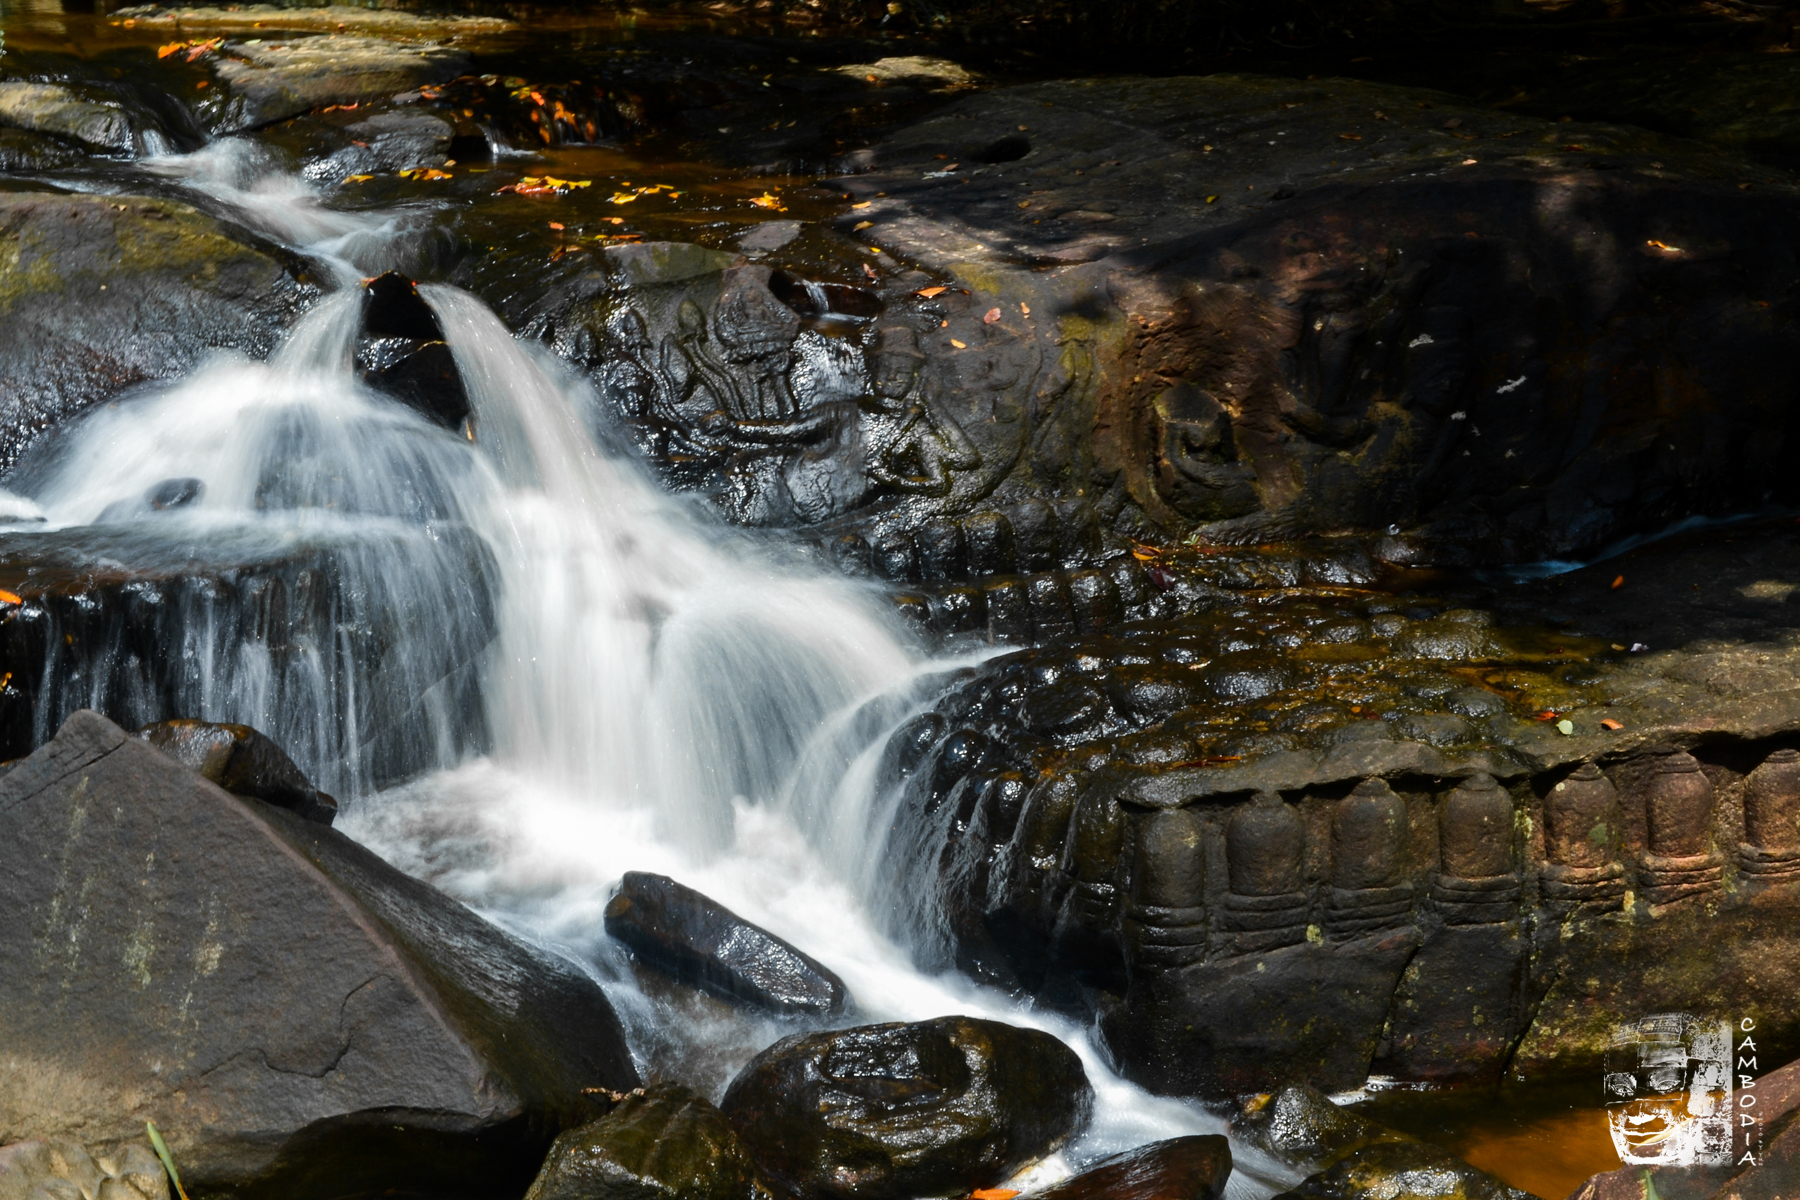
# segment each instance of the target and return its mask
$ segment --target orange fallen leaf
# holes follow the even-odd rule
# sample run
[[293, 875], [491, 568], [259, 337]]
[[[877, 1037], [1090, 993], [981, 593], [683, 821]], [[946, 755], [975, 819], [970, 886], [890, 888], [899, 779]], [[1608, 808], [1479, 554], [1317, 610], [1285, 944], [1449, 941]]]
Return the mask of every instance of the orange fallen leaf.
[[1556, 712], [1547, 710], [1535, 713], [1535, 719], [1542, 722], [1548, 722], [1556, 719]]
[[1359, 141], [1363, 140], [1360, 134], [1344, 133], [1337, 136], [1344, 140], [1355, 141]]
[[982, 1188], [971, 1191], [971, 1200], [1012, 1200], [1021, 1193], [1017, 1190], [1002, 1188]]
[[10, 591], [4, 590], [0, 590], [0, 603], [19, 605], [23, 603], [22, 597]]
[[943, 286], [933, 286], [921, 289], [914, 293], [922, 298], [931, 299], [949, 290]]
[[1610, 586], [1613, 590], [1622, 587], [1625, 578], [1621, 573], [1613, 580]]
[[994, 307], [984, 314], [983, 319], [984, 324], [991, 324], [1001, 320], [1001, 311], [999, 307]]
[[1031, 311], [1027, 303], [1021, 302], [1020, 307], [1022, 316], [1029, 318], [1031, 314]]
[[755, 206], [776, 211], [786, 211], [785, 206], [781, 204], [779, 198], [770, 192], [759, 196], [750, 198], [749, 203]]
[[1624, 728], [1623, 723], [1610, 718], [1600, 720], [1600, 724], [1606, 729], [1614, 731], [1620, 730]]
[[355, 174], [346, 176], [343, 182], [347, 183], [360, 182], [366, 181], [374, 177], [368, 174]]
[[868, 201], [852, 203], [851, 208], [854, 210], [858, 210], [865, 209], [871, 206], [872, 202]]
[[860, 231], [873, 226], [873, 222], [865, 220], [856, 224], [853, 229], [853, 231]]
[[561, 231], [565, 228], [564, 224], [557, 222], [549, 222], [548, 227], [553, 230], [557, 231]]
[[965, 343], [957, 339], [950, 339], [952, 346], [958, 349], [963, 349], [967, 348]]

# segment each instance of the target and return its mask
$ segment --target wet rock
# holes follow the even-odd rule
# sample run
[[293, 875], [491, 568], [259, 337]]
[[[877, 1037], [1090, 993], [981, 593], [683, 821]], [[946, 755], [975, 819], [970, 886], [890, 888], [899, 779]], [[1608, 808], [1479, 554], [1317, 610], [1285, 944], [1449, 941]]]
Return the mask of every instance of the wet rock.
[[0, 171], [16, 174], [33, 174], [64, 169], [78, 164], [83, 156], [73, 148], [55, 138], [18, 129], [0, 128]]
[[1279, 1196], [1278, 1200], [1494, 1200], [1536, 1200], [1529, 1195], [1439, 1149], [1415, 1143], [1382, 1143], [1357, 1150]]
[[[14, 1051], [0, 1066], [0, 1127], [13, 1137], [44, 1137], [75, 1127], [94, 1145], [134, 1139], [154, 1117], [192, 1190], [256, 1197], [416, 1189], [462, 1196], [524, 1189], [556, 1130], [592, 1115], [583, 1088], [632, 1089], [638, 1082], [616, 1018], [599, 988], [575, 966], [521, 943], [332, 830], [270, 805], [229, 794], [92, 713], [81, 713], [0, 783], [0, 904], [45, 915], [40, 923], [12, 922], [0, 936], [0, 992]], [[73, 885], [83, 898], [77, 909], [56, 900]], [[50, 946], [79, 946], [80, 953], [47, 953]]]
[[628, 871], [605, 911], [605, 930], [640, 959], [683, 982], [730, 1001], [781, 1013], [823, 1015], [842, 1013], [850, 1001], [845, 986], [832, 972], [788, 943], [746, 921], [705, 896], [665, 876]]
[[412, 280], [388, 271], [365, 284], [363, 322], [356, 350], [356, 362], [361, 378], [368, 386], [405, 404], [447, 428], [458, 429], [470, 413], [467, 393], [436, 315], [418, 293]]
[[660, 1083], [625, 1096], [606, 1117], [559, 1135], [525, 1200], [637, 1200], [655, 1196], [669, 1200], [772, 1200], [780, 1194], [762, 1173], [725, 1116], [712, 1104], [678, 1083]]
[[776, 1180], [802, 1195], [892, 1200], [921, 1195], [950, 1195], [999, 1183], [1023, 1164], [1059, 1146], [1086, 1125], [1093, 1094], [1075, 1054], [1049, 1034], [971, 1018], [948, 1017], [909, 1024], [890, 1024], [787, 1037], [750, 1062], [728, 1088], [721, 1106], [762, 1166]]
[[263, 358], [279, 343], [292, 320], [319, 294], [302, 264], [286, 253], [179, 202], [131, 196], [12, 192], [0, 194], [0, 225], [8, 250], [0, 262], [0, 450], [0, 466], [9, 467], [44, 431], [138, 383], [180, 376], [217, 348]]
[[177, 718], [145, 726], [135, 734], [196, 773], [236, 795], [251, 797], [291, 811], [307, 820], [330, 826], [339, 809], [336, 799], [317, 790], [281, 748], [270, 739], [249, 726]]
[[330, 105], [349, 105], [387, 97], [426, 85], [442, 83], [467, 72], [471, 61], [466, 52], [449, 47], [362, 36], [300, 36], [227, 42], [220, 53], [206, 57], [217, 85], [213, 95], [198, 105], [201, 118], [217, 134], [253, 129]]
[[34, 1139], [0, 1147], [0, 1200], [143, 1200], [168, 1200], [170, 1189], [166, 1173], [149, 1146], [142, 1140], [128, 1142], [97, 1154], [71, 1141]]
[[145, 121], [142, 111], [126, 106], [116, 98], [63, 83], [41, 83], [13, 80], [0, 82], [0, 125], [68, 140], [87, 150], [110, 154], [129, 155], [163, 152], [172, 148], [172, 141], [153, 123]]
[[1231, 1168], [1229, 1141], [1220, 1135], [1187, 1136], [1151, 1144], [1104, 1159], [1074, 1177], [1032, 1195], [1031, 1200], [1223, 1200]]
[[1438, 1196], [1460, 1200], [1535, 1200], [1530, 1196], [1438, 1148], [1338, 1107], [1322, 1094], [1305, 1086], [1289, 1086], [1273, 1094], [1263, 1093], [1244, 1100], [1232, 1123], [1233, 1135], [1280, 1162], [1311, 1174], [1279, 1200], [1429, 1200]]
[[[984, 463], [1007, 464], [1006, 479], [1061, 477], [1097, 496], [1113, 527], [1201, 532], [1215, 542], [1245, 543], [1327, 529], [1409, 528], [1420, 561], [1562, 557], [1687, 513], [1753, 509], [1786, 487], [1759, 446], [1769, 428], [1785, 428], [1775, 370], [1795, 349], [1761, 314], [1786, 301], [1757, 256], [1798, 201], [1788, 181], [1746, 160], [1615, 127], [1552, 123], [1473, 107], [1442, 94], [1357, 83], [1211, 77], [1041, 83], [972, 94], [856, 156], [840, 182], [863, 204], [844, 223], [874, 222], [861, 235], [950, 279], [981, 281], [966, 298], [953, 289], [917, 307], [938, 325], [919, 334], [928, 361], [972, 390], [993, 383], [992, 419], [961, 422]], [[1637, 431], [1615, 442], [1573, 419], [1603, 362], [1631, 372], [1633, 385], [1608, 391], [1608, 428]], [[1612, 246], [1604, 299], [1556, 264], [1600, 228]], [[1011, 442], [1012, 380], [1056, 399], [1028, 448]], [[1697, 403], [1670, 411], [1653, 399], [1660, 379], [1692, 380]], [[1679, 313], [1730, 312], [1702, 336]], [[1656, 460], [1631, 457], [1629, 438], [1661, 447]], [[1077, 312], [1085, 323], [1073, 343], [1061, 315]], [[1555, 329], [1523, 314], [1556, 310]], [[1567, 214], [1545, 231], [1545, 206]]]
[[[154, 522], [48, 532], [26, 529], [0, 533], [0, 585], [21, 600], [0, 625], [0, 758], [28, 755], [77, 710], [95, 706], [131, 729], [225, 703], [268, 732], [318, 785], [337, 795], [356, 795], [403, 780], [488, 744], [480, 692], [480, 665], [494, 633], [493, 565], [485, 544], [466, 528], [440, 519], [427, 534], [399, 529], [358, 547], [327, 539], [270, 544], [266, 539], [217, 538], [201, 552], [188, 537]], [[439, 630], [417, 653], [397, 654], [389, 631], [410, 626]], [[406, 564], [399, 577], [447, 579], [446, 587], [391, 586], [395, 565]]]

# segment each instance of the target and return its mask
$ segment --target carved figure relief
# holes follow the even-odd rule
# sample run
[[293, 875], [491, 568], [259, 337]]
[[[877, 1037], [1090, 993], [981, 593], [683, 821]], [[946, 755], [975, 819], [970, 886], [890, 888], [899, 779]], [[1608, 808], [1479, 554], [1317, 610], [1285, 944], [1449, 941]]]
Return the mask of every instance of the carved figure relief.
[[941, 400], [941, 383], [911, 328], [893, 321], [872, 329], [833, 329], [831, 338], [803, 329], [804, 319], [776, 296], [758, 267], [725, 270], [722, 288], [710, 310], [691, 294], [680, 297], [655, 352], [651, 330], [660, 323], [635, 306], [616, 310], [607, 318], [604, 361], [598, 365], [621, 417], [638, 431], [638, 443], [674, 477], [692, 485], [711, 478], [714, 493], [733, 518], [748, 524], [815, 524], [862, 509], [887, 496], [950, 497], [957, 477], [979, 468], [983, 456]]

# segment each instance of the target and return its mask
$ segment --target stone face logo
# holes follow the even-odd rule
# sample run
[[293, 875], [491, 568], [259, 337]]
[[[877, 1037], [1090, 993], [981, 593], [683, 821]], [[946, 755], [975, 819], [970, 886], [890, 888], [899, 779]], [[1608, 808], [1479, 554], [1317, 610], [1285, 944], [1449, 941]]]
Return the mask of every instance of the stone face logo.
[[1617, 1029], [1605, 1057], [1605, 1091], [1611, 1137], [1621, 1161], [1628, 1165], [1724, 1165], [1731, 1162], [1732, 1033], [1729, 1021], [1675, 1013], [1649, 1015]]

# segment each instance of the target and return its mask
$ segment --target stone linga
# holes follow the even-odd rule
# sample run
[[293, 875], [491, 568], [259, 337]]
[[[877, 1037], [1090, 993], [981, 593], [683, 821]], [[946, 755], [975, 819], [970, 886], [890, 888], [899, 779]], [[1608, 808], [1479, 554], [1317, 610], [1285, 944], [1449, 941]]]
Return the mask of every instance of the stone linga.
[[908, 1024], [896, 1023], [789, 1036], [752, 1059], [727, 1089], [721, 1107], [768, 1175], [801, 1196], [866, 1200], [952, 1195], [997, 1185], [1021, 1166], [1055, 1149], [1086, 1126], [1094, 1095], [1076, 1053], [1047, 1033], [967, 1017], [946, 1017]]
[[194, 1191], [251, 1197], [334, 1196], [402, 1189], [449, 1197], [523, 1190], [558, 1130], [594, 1115], [598, 1092], [638, 1085], [618, 1021], [599, 987], [574, 966], [515, 940], [432, 888], [408, 877], [328, 827], [259, 801], [233, 796], [91, 712], [81, 712], [0, 782], [0, 910], [9, 913], [0, 941], [0, 1142], [70, 1136], [97, 1150], [142, 1137], [146, 1120], [156, 1122]]

